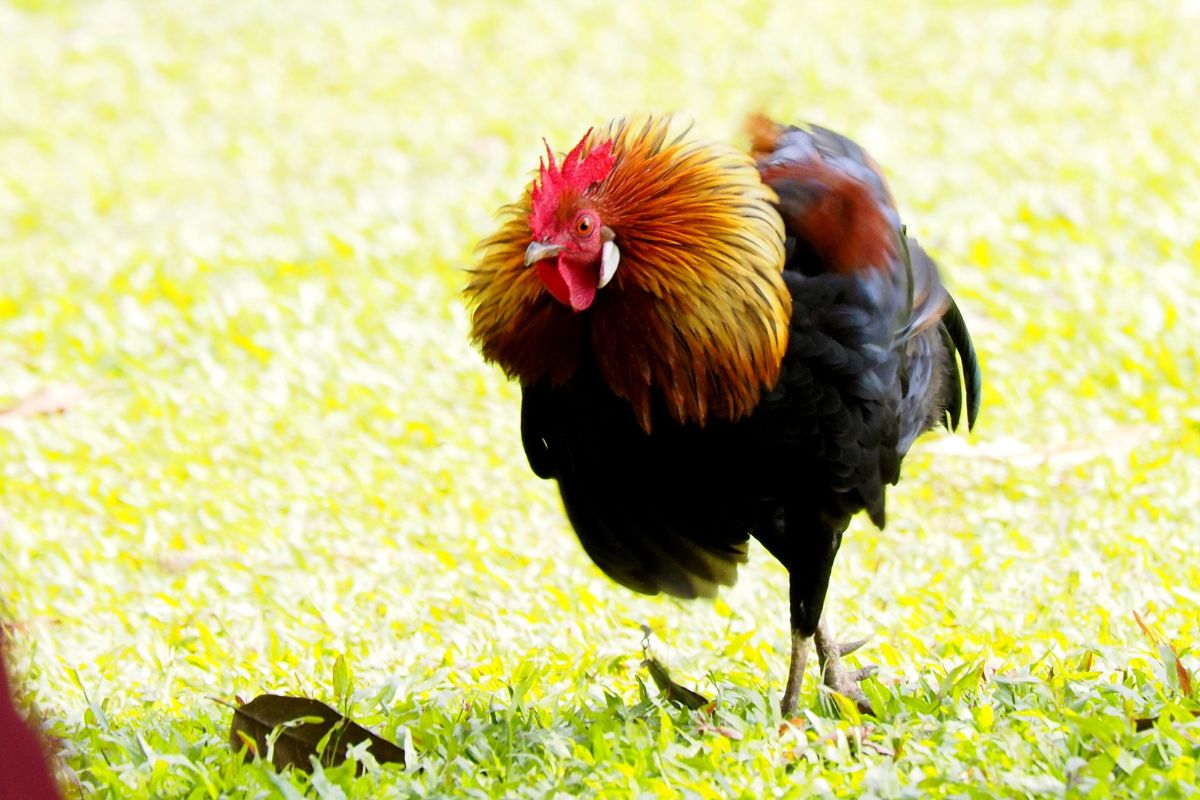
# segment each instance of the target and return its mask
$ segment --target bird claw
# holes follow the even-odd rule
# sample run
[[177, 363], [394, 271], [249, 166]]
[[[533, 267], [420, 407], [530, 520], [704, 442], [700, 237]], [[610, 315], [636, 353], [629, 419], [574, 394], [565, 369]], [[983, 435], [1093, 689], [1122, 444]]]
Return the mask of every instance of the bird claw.
[[854, 652], [859, 649], [870, 641], [871, 637], [869, 636], [861, 639], [848, 642], [839, 643], [836, 646], [838, 656], [845, 656]]
[[877, 669], [876, 665], [871, 665], [850, 671], [846, 671], [839, 666], [834, 670], [826, 670], [825, 677], [825, 684], [832, 690], [854, 701], [859, 711], [865, 714], [874, 714], [873, 709], [860, 687], [860, 681], [873, 674]]
[[852, 671], [847, 674], [848, 680], [857, 683], [872, 675], [878, 670], [878, 666], [872, 664]]
[[871, 665], [848, 671], [842, 664], [841, 657], [859, 649], [868, 639], [857, 640], [845, 643], [834, 642], [823, 628], [818, 630], [816, 645], [821, 662], [824, 682], [827, 687], [855, 702], [860, 712], [868, 714], [875, 713], [860, 687], [860, 682], [877, 671], [877, 666]]

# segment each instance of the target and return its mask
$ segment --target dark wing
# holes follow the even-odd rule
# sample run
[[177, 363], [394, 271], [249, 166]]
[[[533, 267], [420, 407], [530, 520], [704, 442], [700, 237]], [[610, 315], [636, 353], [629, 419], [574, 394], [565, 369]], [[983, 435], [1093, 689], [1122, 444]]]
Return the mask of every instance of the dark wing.
[[900, 224], [893, 200], [878, 166], [861, 146], [844, 136], [818, 126], [812, 126], [810, 130], [815, 149], [824, 157], [869, 185], [878, 203], [886, 209], [888, 219], [897, 225], [902, 254], [907, 260], [909, 298], [903, 323], [896, 337], [898, 343], [906, 342], [936, 325], [949, 357], [940, 395], [949, 418], [947, 428], [957, 429], [965, 392], [968, 429], [972, 429], [980, 407], [982, 387], [982, 373], [969, 331], [957, 305], [942, 283], [936, 264]]
[[706, 430], [674, 423], [658, 402], [653, 436], [644, 432], [627, 401], [613, 394], [590, 362], [567, 383], [555, 386], [545, 383], [523, 388], [521, 436], [532, 470], [541, 477], [557, 479], [566, 513], [587, 554], [613, 580], [633, 590], [649, 594], [664, 592], [680, 597], [715, 596], [719, 586], [735, 583], [738, 564], [746, 562], [749, 521], [744, 508], [732, 500], [725, 475], [734, 458], [728, 433], [710, 437]]
[[[977, 359], [960, 313], [942, 283], [935, 263], [905, 231], [879, 168], [857, 143], [821, 127], [796, 128], [769, 124], [755, 133], [755, 150], [763, 179], [775, 189], [788, 238], [787, 279], [794, 303], [789, 353], [775, 403], [782, 394], [798, 423], [822, 429], [821, 441], [813, 444], [845, 511], [860, 502], [877, 524], [883, 524], [884, 486], [898, 481], [901, 460], [918, 434], [941, 421], [958, 422], [965, 383], [969, 424], [978, 411], [980, 378]], [[805, 397], [829, 397], [824, 419], [817, 423], [796, 407], [812, 405]]]
[[554, 465], [546, 438], [550, 398], [550, 391], [548, 385], [541, 384], [534, 386], [524, 387], [522, 393], [521, 426], [522, 443], [531, 469], [539, 478], [548, 479], [555, 477]]

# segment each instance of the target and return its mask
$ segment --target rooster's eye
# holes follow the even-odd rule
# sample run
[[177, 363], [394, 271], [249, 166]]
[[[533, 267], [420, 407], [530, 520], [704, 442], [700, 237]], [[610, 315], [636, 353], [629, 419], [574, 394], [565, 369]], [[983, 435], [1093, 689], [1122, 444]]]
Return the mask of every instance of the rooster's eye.
[[578, 234], [586, 236], [593, 230], [593, 222], [590, 216], [583, 216], [576, 222], [576, 229]]

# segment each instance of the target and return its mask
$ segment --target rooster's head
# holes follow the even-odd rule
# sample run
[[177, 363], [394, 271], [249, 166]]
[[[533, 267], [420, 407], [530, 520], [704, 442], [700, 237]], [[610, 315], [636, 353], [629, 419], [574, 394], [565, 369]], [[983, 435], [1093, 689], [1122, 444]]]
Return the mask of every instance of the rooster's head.
[[524, 263], [528, 266], [536, 263], [539, 278], [554, 298], [577, 312], [587, 309], [594, 301], [597, 290], [609, 283], [616, 271], [619, 261], [619, 251], [613, 230], [605, 224], [604, 213], [593, 190], [612, 173], [614, 160], [612, 140], [584, 152], [592, 133], [590, 129], [559, 165], [547, 143], [546, 150], [547, 161], [539, 163], [538, 180], [532, 191], [532, 211], [529, 218], [532, 240], [525, 252]]

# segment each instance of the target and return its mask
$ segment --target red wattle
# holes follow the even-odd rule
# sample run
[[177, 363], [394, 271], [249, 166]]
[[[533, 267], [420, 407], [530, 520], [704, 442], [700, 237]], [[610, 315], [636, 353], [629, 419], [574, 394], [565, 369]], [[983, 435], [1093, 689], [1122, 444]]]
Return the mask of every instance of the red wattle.
[[587, 309], [594, 301], [599, 281], [599, 273], [598, 266], [594, 264], [577, 264], [560, 258], [552, 263], [549, 259], [537, 262], [538, 276], [555, 299], [577, 312]]
[[565, 305], [570, 305], [570, 292], [558, 269], [557, 262], [549, 259], [537, 261], [536, 267], [539, 278], [546, 288], [557, 301]]

